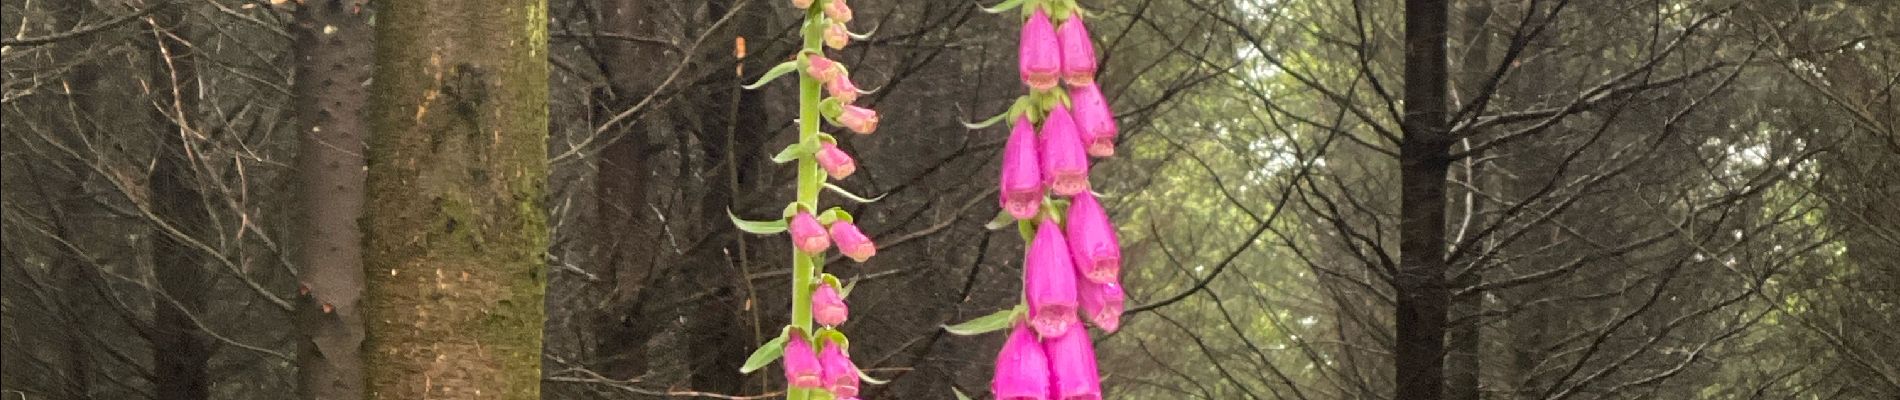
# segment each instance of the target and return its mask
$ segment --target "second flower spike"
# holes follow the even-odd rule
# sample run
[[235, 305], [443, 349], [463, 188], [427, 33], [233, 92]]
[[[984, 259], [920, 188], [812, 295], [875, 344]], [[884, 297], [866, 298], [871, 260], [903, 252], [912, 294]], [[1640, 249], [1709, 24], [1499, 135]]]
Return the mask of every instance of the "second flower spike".
[[1094, 48], [1080, 13], [1071, 13], [1056, 31], [1061, 50], [1061, 67], [1063, 80], [1070, 85], [1093, 85], [1097, 67]]
[[1018, 117], [1006, 142], [1001, 170], [999, 202], [1001, 207], [1013, 217], [1020, 220], [1026, 220], [1035, 216], [1039, 209], [1043, 198], [1043, 182], [1034, 126], [1027, 117]]
[[1029, 308], [1030, 325], [1044, 338], [1062, 335], [1079, 322], [1078, 315], [1077, 283], [1065, 240], [1059, 226], [1051, 219], [1043, 219], [1039, 225], [1035, 238], [1029, 246], [1024, 268], [1025, 297]]
[[1057, 195], [1072, 196], [1089, 190], [1089, 163], [1086, 152], [1076, 131], [1075, 123], [1066, 107], [1058, 105], [1052, 109], [1041, 130], [1039, 159], [1041, 163], [1045, 181]]
[[1117, 234], [1104, 209], [1092, 194], [1085, 191], [1073, 197], [1066, 217], [1066, 231], [1073, 260], [1077, 273], [1090, 281], [1097, 283], [1113, 283], [1118, 281], [1121, 259]]
[[1054, 28], [1047, 13], [1038, 8], [1023, 25], [1020, 36], [1019, 51], [1019, 71], [1021, 79], [1027, 86], [1037, 90], [1046, 90], [1054, 88], [1059, 83], [1062, 64], [1062, 57], [1060, 45]]
[[996, 360], [992, 384], [992, 392], [997, 400], [1042, 400], [1048, 398], [1051, 383], [1048, 359], [1034, 331], [1022, 322], [1018, 322], [1012, 329]]
[[1050, 360], [1054, 398], [1066, 400], [1101, 400], [1100, 381], [1094, 351], [1087, 330], [1075, 329], [1061, 335], [1044, 339], [1044, 350]]

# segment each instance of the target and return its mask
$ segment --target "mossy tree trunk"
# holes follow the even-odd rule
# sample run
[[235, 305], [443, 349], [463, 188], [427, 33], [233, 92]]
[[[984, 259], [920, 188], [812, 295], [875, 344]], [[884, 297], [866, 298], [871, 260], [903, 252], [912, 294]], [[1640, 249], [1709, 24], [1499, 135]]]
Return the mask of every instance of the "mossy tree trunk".
[[542, 203], [546, 189], [547, 75], [546, 0], [506, 0], [484, 1], [421, 0], [377, 2], [376, 69], [373, 82], [365, 218], [367, 297], [366, 380], [370, 399], [468, 398], [473, 399], [537, 399], [539, 394], [547, 229]]

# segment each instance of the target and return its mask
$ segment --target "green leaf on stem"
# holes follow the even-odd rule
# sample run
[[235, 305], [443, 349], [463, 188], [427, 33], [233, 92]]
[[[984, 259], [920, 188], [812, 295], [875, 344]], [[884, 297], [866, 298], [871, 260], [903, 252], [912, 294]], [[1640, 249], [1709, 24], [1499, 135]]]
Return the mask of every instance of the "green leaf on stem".
[[881, 200], [884, 196], [883, 194], [873, 198], [866, 198], [848, 191], [830, 183], [825, 183], [823, 186], [827, 189], [846, 198], [858, 203], [872, 203]]
[[958, 400], [972, 400], [970, 397], [954, 387], [952, 387], [953, 392]]
[[974, 130], [986, 128], [1000, 122], [1007, 120], [1014, 112], [1016, 108], [1012, 108], [989, 118], [978, 122], [959, 121], [962, 125], [968, 129]]
[[1017, 307], [1000, 311], [958, 324], [945, 326], [944, 329], [950, 333], [962, 336], [972, 336], [1009, 328], [1024, 309], [1019, 304]]
[[819, 146], [807, 144], [802, 142], [790, 145], [774, 156], [770, 160], [778, 164], [783, 164], [795, 161], [814, 154], [817, 152]]
[[790, 331], [789, 327], [781, 330], [781, 335], [765, 343], [749, 356], [740, 370], [741, 374], [747, 374], [760, 369], [782, 357]]
[[851, 214], [839, 207], [833, 207], [821, 213], [816, 217], [820, 222], [828, 226], [833, 223], [841, 220], [847, 222], [855, 223], [855, 219]]
[[888, 380], [878, 379], [871, 376], [867, 374], [861, 370], [858, 370], [859, 379], [866, 383], [874, 385], [882, 385], [888, 383]]
[[998, 230], [1007, 227], [1016, 222], [1014, 216], [1005, 211], [998, 211], [997, 215], [983, 226], [988, 230]]
[[1012, 10], [1022, 5], [1027, 0], [1006, 0], [994, 6], [984, 7], [979, 6], [984, 12], [992, 14], [998, 14]]
[[801, 211], [808, 211], [808, 208], [797, 202], [789, 203], [782, 211], [782, 216], [788, 220]]
[[847, 353], [850, 346], [849, 340], [844, 333], [835, 329], [827, 328], [821, 328], [813, 339], [814, 343], [822, 344], [828, 342], [842, 347]]
[[749, 90], [758, 88], [774, 80], [779, 77], [798, 70], [798, 60], [792, 60], [778, 64], [766, 72], [756, 81], [750, 84], [743, 85], [742, 88]]
[[755, 234], [767, 235], [780, 233], [786, 230], [788, 224], [786, 220], [754, 221], [742, 219], [733, 214], [728, 209], [728, 214], [734, 225], [743, 231]]
[[846, 297], [847, 290], [846, 286], [841, 283], [839, 278], [831, 274], [827, 273], [821, 275], [820, 280], [823, 284], [828, 284], [835, 288], [838, 288], [840, 292], [840, 297]]

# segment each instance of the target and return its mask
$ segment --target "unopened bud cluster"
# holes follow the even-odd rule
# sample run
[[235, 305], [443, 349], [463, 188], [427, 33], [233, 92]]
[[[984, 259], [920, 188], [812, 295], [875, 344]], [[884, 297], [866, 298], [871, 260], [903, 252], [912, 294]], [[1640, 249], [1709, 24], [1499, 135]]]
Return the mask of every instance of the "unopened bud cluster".
[[1013, 125], [1005, 145], [998, 200], [1004, 213], [1033, 229], [1024, 263], [1023, 296], [1026, 318], [1013, 324], [1008, 340], [998, 356], [991, 390], [998, 400], [1084, 400], [1101, 398], [1100, 382], [1093, 348], [1082, 319], [1107, 332], [1118, 330], [1125, 296], [1120, 283], [1120, 250], [1115, 228], [1089, 184], [1090, 157], [1113, 156], [1118, 126], [1096, 82], [1097, 58], [1081, 12], [1072, 0], [1026, 0], [1018, 53], [1020, 80], [1031, 90], [1006, 116]]

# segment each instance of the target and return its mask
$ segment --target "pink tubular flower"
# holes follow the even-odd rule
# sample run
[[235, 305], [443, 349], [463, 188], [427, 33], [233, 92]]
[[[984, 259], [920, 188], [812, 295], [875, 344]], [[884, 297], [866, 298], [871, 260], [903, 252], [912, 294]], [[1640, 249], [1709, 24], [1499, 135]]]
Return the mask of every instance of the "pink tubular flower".
[[821, 282], [812, 295], [812, 313], [814, 321], [825, 326], [838, 326], [847, 321], [849, 313], [847, 305], [837, 289], [830, 284]]
[[855, 172], [855, 161], [846, 153], [837, 147], [835, 143], [821, 142], [821, 146], [815, 155], [816, 161], [828, 174], [833, 179], [844, 179]]
[[1046, 12], [1039, 8], [1025, 23], [1021, 30], [1019, 48], [1019, 71], [1022, 81], [1032, 89], [1045, 90], [1055, 87], [1058, 82], [1062, 65], [1062, 57], [1060, 45], [1054, 28]]
[[797, 388], [815, 388], [820, 387], [822, 370], [814, 349], [800, 332], [792, 332], [783, 353], [783, 363], [786, 373], [787, 380], [790, 385]]
[[831, 97], [839, 99], [842, 103], [849, 104], [854, 102], [858, 99], [860, 92], [855, 84], [850, 80], [848, 75], [842, 75], [837, 78], [824, 83], [825, 89]]
[[1019, 116], [1005, 145], [1000, 182], [1001, 188], [999, 198], [1000, 206], [1016, 219], [1028, 219], [1033, 217], [1039, 209], [1043, 194], [1043, 183], [1038, 156], [1034, 127], [1026, 117]]
[[833, 80], [843, 78], [846, 72], [842, 65], [835, 61], [821, 55], [814, 54], [807, 56], [806, 63], [806, 72], [815, 79], [821, 82], [829, 82]]
[[1090, 192], [1084, 191], [1072, 197], [1065, 221], [1070, 252], [1077, 273], [1093, 283], [1113, 283], [1118, 281], [1121, 257], [1118, 239], [1115, 228], [1110, 222], [1103, 208]]
[[823, 11], [826, 17], [834, 22], [841, 23], [846, 23], [853, 19], [853, 10], [847, 5], [845, 0], [828, 0], [827, 4]]
[[836, 50], [841, 50], [849, 43], [850, 37], [845, 25], [843, 22], [833, 22], [827, 28], [823, 35], [823, 41], [826, 46]]
[[1058, 336], [1070, 330], [1071, 326], [1078, 322], [1076, 280], [1065, 239], [1053, 219], [1044, 219], [1040, 224], [1033, 242], [1029, 246], [1024, 268], [1025, 294], [1029, 309], [1030, 325], [1045, 338]]
[[1113, 155], [1115, 148], [1115, 141], [1118, 129], [1111, 110], [1097, 85], [1073, 85], [1068, 92], [1074, 108], [1072, 116], [1077, 127], [1079, 136], [1089, 155], [1097, 157], [1108, 157]]
[[1078, 282], [1078, 299], [1084, 315], [1096, 326], [1107, 332], [1113, 332], [1119, 329], [1119, 318], [1124, 310], [1125, 294], [1118, 283], [1098, 283], [1086, 282]]
[[1010, 335], [996, 359], [992, 387], [992, 393], [997, 400], [1046, 400], [1050, 389], [1050, 374], [1048, 360], [1034, 332], [1019, 321], [1011, 331]]
[[1061, 49], [1061, 73], [1064, 81], [1071, 85], [1088, 85], [1093, 84], [1097, 68], [1094, 49], [1088, 32], [1079, 13], [1073, 13], [1055, 30]]
[[795, 215], [790, 223], [789, 229], [795, 246], [801, 251], [808, 253], [822, 253], [830, 247], [830, 241], [825, 232], [824, 226], [817, 221], [809, 212], [801, 211]]
[[834, 342], [827, 342], [819, 358], [821, 366], [824, 388], [832, 393], [835, 397], [848, 398], [858, 396], [860, 380], [859, 370], [844, 352], [841, 346]]
[[1043, 344], [1045, 352], [1050, 361], [1051, 376], [1054, 386], [1052, 399], [1067, 400], [1101, 400], [1100, 385], [1095, 356], [1087, 331], [1083, 329], [1075, 329], [1061, 335], [1045, 339]]
[[844, 105], [843, 110], [837, 118], [839, 123], [855, 133], [862, 134], [869, 134], [875, 131], [879, 121], [879, 117], [875, 111], [867, 108], [850, 105]]
[[791, 1], [795, 8], [802, 9], [808, 9], [812, 5], [814, 0], [793, 0]]
[[836, 241], [841, 253], [857, 262], [863, 262], [876, 254], [876, 246], [859, 228], [849, 221], [840, 220], [833, 223], [830, 228], [830, 234]]
[[1089, 166], [1087, 155], [1077, 134], [1075, 123], [1066, 107], [1058, 105], [1050, 113], [1043, 123], [1040, 140], [1040, 160], [1044, 179], [1057, 195], [1071, 196], [1089, 190], [1088, 178]]

